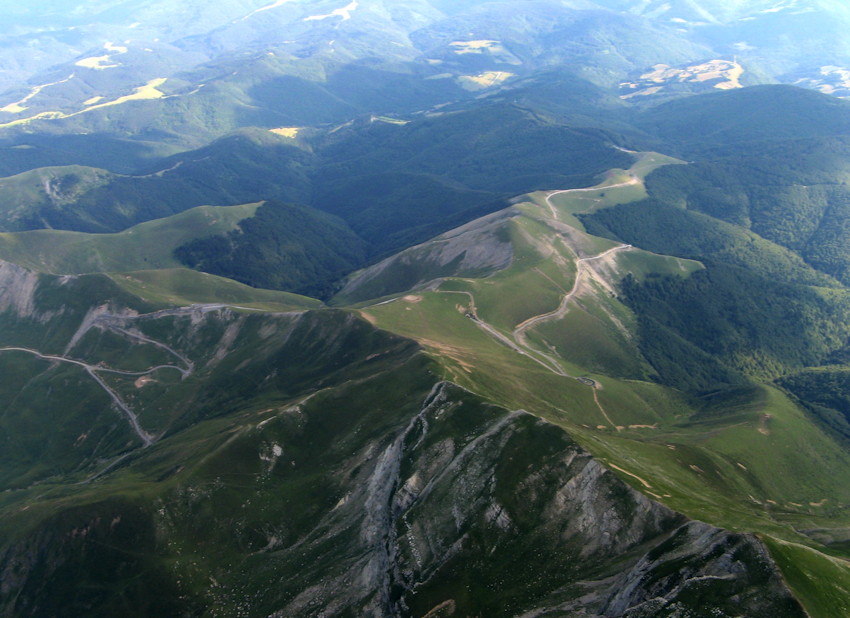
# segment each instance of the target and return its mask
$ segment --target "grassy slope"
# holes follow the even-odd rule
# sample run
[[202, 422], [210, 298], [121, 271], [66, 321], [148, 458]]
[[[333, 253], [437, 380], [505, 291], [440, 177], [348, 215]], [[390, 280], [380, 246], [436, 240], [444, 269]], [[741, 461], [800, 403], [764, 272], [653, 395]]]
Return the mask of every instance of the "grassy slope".
[[[770, 541], [791, 584], [814, 616], [842, 616], [841, 605], [828, 600], [834, 594], [848, 602], [840, 583], [850, 577], [850, 567], [825, 555], [825, 548], [796, 530], [849, 526], [850, 489], [844, 481], [850, 473], [850, 456], [780, 391], [770, 386], [755, 386], [745, 392], [727, 394], [700, 405], [672, 390], [645, 380], [635, 345], [618, 325], [630, 325], [630, 311], [599, 285], [573, 299], [565, 320], [543, 323], [527, 332], [530, 348], [523, 355], [469, 319], [471, 293], [480, 319], [510, 339], [513, 328], [527, 318], [554, 310], [564, 292], [572, 287], [576, 271], [575, 254], [595, 255], [614, 244], [573, 231], [560, 243], [545, 196], [538, 194], [534, 202], [517, 206], [522, 214], [511, 220], [514, 261], [509, 268], [486, 278], [448, 278], [435, 289], [359, 309], [363, 315], [378, 326], [419, 340], [441, 365], [447, 377], [509, 408], [524, 408], [566, 428], [580, 443], [620, 472], [625, 481], [685, 514], [735, 530], [760, 531]], [[652, 273], [687, 275], [700, 267], [696, 263], [629, 250], [619, 255], [614, 270], [608, 272], [612, 282], [630, 272], [639, 279]], [[572, 214], [598, 206], [581, 194], [562, 194], [552, 201], [559, 220], [570, 223]], [[809, 547], [806, 570], [792, 568], [779, 540]], [[606, 205], [642, 198], [639, 185], [604, 190]], [[600, 388], [596, 389], [559, 373], [593, 378]], [[557, 370], [545, 367], [556, 354]], [[590, 344], [598, 354], [592, 359], [586, 350]], [[614, 379], [627, 373], [640, 379]], [[829, 577], [829, 585], [817, 581], [821, 577]]]
[[[648, 196], [642, 180], [654, 170], [667, 165], [684, 164], [681, 160], [657, 153], [650, 153], [636, 153], [636, 160], [628, 170], [620, 169], [613, 169], [607, 172], [600, 183], [590, 190], [579, 193], [555, 193], [551, 195], [550, 202], [558, 208], [560, 220], [585, 232], [584, 224], [574, 215], [592, 213], [598, 210], [620, 204], [641, 200]], [[546, 208], [547, 192], [536, 192], [527, 196], [531, 201]], [[636, 178], [642, 182], [628, 186], [618, 187], [613, 192], [606, 187], [629, 182]]]
[[0, 259], [13, 262], [32, 270], [57, 274], [74, 274], [92, 272], [117, 272], [178, 267], [180, 263], [173, 256], [174, 249], [194, 239], [226, 233], [236, 228], [239, 222], [254, 215], [260, 203], [235, 206], [201, 206], [173, 216], [140, 224], [119, 233], [111, 234], [92, 234], [55, 230], [41, 230], [0, 234]]
[[[12, 233], [0, 233], [0, 259], [20, 265], [32, 271], [56, 274], [112, 273], [182, 269], [188, 266], [262, 288], [294, 290], [311, 295], [310, 285], [319, 288], [338, 276], [340, 270], [360, 263], [362, 243], [339, 221], [321, 212], [288, 204], [265, 202], [232, 206], [200, 206], [172, 216], [143, 223], [116, 234], [93, 234], [55, 230], [40, 230]], [[163, 302], [182, 303], [189, 297], [194, 302], [247, 302], [259, 293], [236, 290], [234, 280], [227, 283], [232, 289], [222, 297], [223, 278], [219, 277], [205, 279], [219, 282], [206, 290], [203, 277], [194, 277], [193, 292], [186, 295], [175, 289], [165, 291]], [[164, 282], [177, 283], [173, 274], [150, 275]], [[334, 236], [330, 245], [322, 243], [322, 234]], [[188, 253], [193, 259], [180, 262]]]
[[[110, 182], [114, 175], [106, 170], [79, 165], [70, 165], [66, 166], [51, 166], [25, 172], [0, 179], [0, 192], [5, 198], [2, 208], [3, 215], [12, 215], [21, 210], [21, 204], [39, 203], [48, 199], [48, 191], [58, 199], [62, 201], [73, 199], [81, 194]], [[65, 180], [66, 176], [73, 178], [72, 182]]]
[[[341, 496], [337, 470], [350, 461], [353, 440], [381, 440], [418, 407], [435, 379], [414, 343], [378, 331], [342, 312], [325, 311], [303, 315], [224, 316], [203, 321], [200, 328], [190, 329], [188, 323], [165, 328], [193, 358], [210, 361], [161, 398], [145, 393], [156, 385], [128, 389], [146, 427], [170, 421], [150, 415], [158, 405], [173, 414], [193, 414], [192, 425], [147, 450], [133, 452], [123, 468], [95, 483], [68, 484], [68, 478], [83, 481], [104, 464], [98, 460], [66, 467], [64, 478], [42, 478], [38, 485], [23, 486], [0, 496], [0, 537], [38, 544], [48, 542], [54, 554], [36, 558], [48, 571], [14, 602], [42, 604], [39, 611], [50, 614], [89, 614], [85, 604], [92, 603], [97, 615], [178, 615], [207, 607], [216, 615], [239, 615], [239, 599], [274, 589], [273, 602], [304, 585], [299, 560], [292, 558], [282, 568], [276, 553], [263, 553], [265, 527], [286, 512], [285, 523], [277, 533], [287, 545], [312, 533], [317, 513], [328, 513]], [[209, 358], [214, 345], [233, 328], [241, 330], [237, 346], [221, 357]], [[272, 444], [285, 444], [286, 455], [274, 471], [262, 457], [273, 454]], [[287, 569], [285, 591], [262, 578], [280, 575], [278, 568]], [[67, 528], [87, 528], [91, 543], [81, 548], [78, 536]], [[338, 566], [338, 553], [313, 567]], [[310, 399], [310, 416], [301, 416], [299, 404], [305, 404]], [[323, 393], [313, 393], [317, 374], [322, 379]], [[141, 325], [146, 335], [159, 336], [150, 330], [157, 324]], [[333, 443], [334, 436], [348, 435], [345, 443]], [[64, 551], [68, 558], [57, 562], [53, 556]], [[100, 406], [109, 418], [114, 415], [107, 405]], [[299, 474], [288, 474], [297, 461]], [[214, 512], [205, 497], [214, 497]], [[56, 598], [68, 606], [53, 607]], [[374, 405], [375, 401], [386, 401], [386, 408]], [[157, 607], [158, 602], [182, 606]], [[89, 351], [100, 358], [103, 349]], [[48, 450], [45, 461], [56, 455]]]
[[109, 275], [120, 287], [152, 304], [166, 306], [179, 306], [195, 304], [237, 304], [245, 307], [271, 311], [283, 311], [297, 309], [317, 308], [323, 305], [320, 301], [295, 294], [273, 290], [258, 289], [224, 278], [183, 268], [175, 268], [118, 273]]

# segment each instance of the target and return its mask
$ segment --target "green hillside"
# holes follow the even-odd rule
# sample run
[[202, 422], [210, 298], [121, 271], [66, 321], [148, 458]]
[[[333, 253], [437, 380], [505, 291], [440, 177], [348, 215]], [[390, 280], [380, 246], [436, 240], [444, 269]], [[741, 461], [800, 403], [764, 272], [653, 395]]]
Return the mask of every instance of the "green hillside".
[[339, 278], [363, 263], [367, 246], [342, 220], [312, 208], [268, 200], [257, 209], [254, 216], [241, 221], [237, 229], [223, 234], [195, 237], [176, 248], [173, 255], [184, 264], [202, 271], [228, 277], [255, 287], [287, 290], [326, 298]]
[[[0, 227], [13, 231], [49, 228], [100, 233], [121, 231], [137, 223], [170, 216], [204, 204], [228, 205], [273, 200], [310, 205], [341, 218], [367, 243], [368, 254], [381, 257], [502, 207], [505, 199], [524, 192], [555, 186], [586, 185], [606, 169], [627, 163], [627, 156], [610, 146], [610, 137], [600, 129], [575, 129], [555, 120], [501, 102], [405, 123], [363, 122], [322, 131], [308, 131], [296, 139], [255, 129], [222, 138], [205, 147], [164, 159], [146, 173], [130, 176], [83, 168], [43, 168], [0, 180], [0, 201], [8, 206], [6, 212], [0, 211]], [[219, 266], [215, 272], [234, 276], [234, 266]], [[256, 275], [238, 274], [241, 281], [256, 281]], [[258, 285], [281, 286], [267, 278]]]
[[0, 616], [377, 617], [844, 618], [850, 615], [850, 41], [850, 8], [838, 0], [245, 0], [217, 4], [186, 0], [47, 0], [41, 3], [4, 3], [0, 42]]
[[217, 305], [221, 304], [265, 311], [285, 311], [319, 307], [323, 304], [315, 299], [286, 292], [254, 288], [226, 278], [182, 268], [113, 273], [108, 275], [115, 283], [125, 290], [145, 301], [160, 306], [210, 304]]
[[56, 230], [39, 230], [0, 234], [0, 259], [12, 262], [33, 270], [57, 274], [77, 274], [91, 272], [117, 272], [133, 270], [179, 267], [180, 263], [173, 255], [175, 249], [196, 238], [226, 233], [236, 229], [240, 222], [255, 215], [260, 204], [255, 204], [225, 207], [201, 206], [171, 217], [143, 223], [116, 234], [93, 234]]
[[[597, 200], [640, 199], [631, 185], [582, 193], [574, 192], [515, 206], [512, 215], [494, 231], [513, 247], [511, 263], [494, 273], [432, 272], [435, 282], [422, 281], [417, 289], [361, 306], [361, 314], [383, 328], [418, 340], [452, 380], [509, 408], [521, 407], [564, 427], [584, 446], [610, 464], [634, 487], [687, 515], [737, 530], [748, 530], [813, 548], [811, 572], [831, 572], [838, 545], [823, 546], [827, 534], [807, 536], [800, 529], [845, 529], [848, 494], [842, 475], [824, 477], [820, 470], [850, 469], [850, 455], [843, 438], [771, 385], [772, 378], [820, 363], [846, 341], [846, 295], [838, 291], [782, 283], [747, 271], [662, 257], [586, 234], [564, 222], [581, 211], [599, 209]], [[839, 588], [821, 587], [793, 568], [785, 572], [808, 606], [821, 608], [818, 615], [837, 616], [846, 599], [824, 611], [825, 600]], [[399, 268], [391, 263], [374, 267], [375, 276], [357, 275], [343, 294], [355, 294], [360, 284], [372, 289], [380, 278], [399, 276]], [[583, 217], [586, 222], [610, 212], [604, 209]], [[615, 208], [642, 208], [640, 201]], [[424, 244], [418, 255], [435, 255]], [[670, 310], [653, 303], [662, 298]]]
[[847, 237], [844, 226], [848, 197], [846, 183], [848, 176], [847, 157], [848, 141], [845, 135], [820, 139], [804, 139], [728, 149], [720, 156], [698, 162], [687, 168], [660, 171], [649, 179], [649, 192], [659, 200], [748, 228], [762, 237], [788, 248], [801, 257], [812, 267], [845, 283], [849, 281], [850, 257], [845, 249]]
[[[294, 592], [326, 577], [327, 569], [363, 569], [362, 562], [329, 559], [322, 544], [352, 543], [345, 506], [371, 483], [356, 473], [344, 487], [326, 475], [348, 462], [353, 444], [369, 452], [386, 443], [386, 422], [415, 427], [414, 416], [343, 422], [337, 410], [355, 408], [372, 419], [383, 410], [407, 411], [438, 380], [449, 380], [477, 406], [499, 407], [512, 428], [511, 410], [524, 410], [567, 434], [635, 490], [684, 516], [764, 538], [791, 588], [815, 615], [839, 616], [847, 596], [840, 590], [850, 573], [835, 557], [845, 555], [850, 458], [839, 400], [814, 397], [802, 377], [822, 363], [840, 361], [846, 339], [848, 300], [840, 283], [812, 269], [793, 253], [730, 223], [648, 198], [644, 178], [686, 165], [654, 153], [620, 153], [634, 164], [610, 171], [596, 187], [527, 194], [509, 208], [454, 230], [354, 274], [334, 302], [359, 304], [351, 311], [322, 310], [310, 299], [256, 289], [185, 269], [55, 278], [30, 274], [8, 264], [0, 310], [7, 327], [0, 360], [15, 379], [0, 396], [21, 401], [4, 415], [3, 435], [29, 434], [29, 441], [5, 453], [6, 486], [15, 490], [0, 507], [7, 510], [6, 556], [32, 551], [43, 534], [107, 514], [134, 522], [114, 554], [79, 554], [75, 567], [86, 581], [64, 575], [54, 561], [27, 563], [26, 572], [50, 572], [43, 586], [15, 594], [17, 611], [50, 595], [65, 595], [62, 581], [119, 583], [90, 569], [90, 560], [125, 565], [144, 589], [165, 562], [175, 560], [181, 583], [166, 579], [164, 607], [229, 609], [251, 589], [253, 607], [303, 607]], [[233, 250], [224, 266], [251, 265], [247, 257], [275, 227], [255, 205], [197, 209], [122, 232], [143, 248], [169, 233], [177, 245], [215, 217], [208, 256], [223, 238]], [[449, 594], [457, 606], [496, 611], [480, 592], [458, 596], [452, 561], [435, 566], [428, 586], [404, 601], [434, 608]], [[272, 564], [251, 556], [309, 541], [317, 568], [303, 572], [282, 595], [262, 595], [263, 582], [292, 570], [292, 556]], [[55, 238], [64, 260], [83, 260], [92, 247], [120, 264], [109, 238], [43, 231], [25, 234]], [[516, 608], [547, 607], [564, 575], [536, 588], [511, 589], [500, 603]], [[66, 395], [73, 397], [62, 432], [47, 439], [32, 427], [32, 418], [47, 406], [58, 406]], [[432, 518], [460, 495], [449, 489], [430, 509], [416, 501], [398, 539], [417, 534], [416, 516]], [[221, 527], [195, 527], [197, 516], [218, 518], [230, 509], [247, 535], [225, 543]], [[502, 576], [502, 564], [529, 547], [505, 545], [505, 553], [476, 570], [484, 586]], [[296, 463], [277, 499], [264, 489], [284, 452]], [[280, 499], [304, 509], [282, 530], [269, 530], [266, 516], [281, 509]], [[164, 527], [169, 544], [126, 562], [154, 528]], [[100, 593], [73, 601], [109, 609], [136, 592]], [[188, 489], [231, 496], [210, 512], [186, 497]], [[238, 485], [250, 449], [259, 450], [258, 484]], [[318, 463], [308, 447], [327, 452], [323, 436], [349, 454]], [[12, 533], [22, 504], [32, 504], [39, 514], [20, 532]], [[90, 490], [69, 498], [66, 482], [98, 478]], [[425, 448], [416, 466], [435, 466], [430, 449], [445, 449], [437, 436]], [[282, 422], [288, 438], [259, 438], [253, 433]], [[423, 550], [414, 543], [396, 556], [420, 564]], [[682, 245], [697, 225], [715, 231], [694, 244]], [[500, 435], [502, 425], [483, 423], [469, 435]], [[545, 449], [551, 438], [541, 434], [521, 449]], [[153, 500], [171, 514], [164, 520], [142, 505]], [[245, 504], [264, 505], [248, 520], [236, 516]], [[228, 592], [220, 597], [204, 584], [211, 574]], [[549, 534], [526, 541], [541, 550], [552, 542]], [[18, 255], [33, 255], [37, 243], [17, 243]], [[370, 608], [366, 591], [345, 606]], [[315, 427], [300, 425], [305, 410], [318, 414]], [[497, 458], [508, 442], [474, 455]], [[31, 483], [51, 490], [34, 500]], [[76, 551], [73, 543], [59, 545], [61, 555]], [[493, 498], [513, 513], [509, 497]], [[798, 615], [792, 602], [778, 615]], [[568, 577], [589, 577], [583, 565]], [[637, 247], [652, 240], [655, 254]], [[546, 527], [534, 517], [522, 526]], [[790, 557], [805, 556], [805, 571]], [[5, 236], [9, 248], [23, 234]], [[311, 526], [323, 512], [322, 531]], [[265, 212], [287, 212], [283, 204]], [[194, 241], [199, 256], [207, 246]]]
[[39, 272], [62, 274], [170, 269], [187, 266], [209, 273], [225, 276], [255, 287], [304, 292], [321, 297], [341, 275], [362, 264], [364, 257], [364, 244], [341, 220], [307, 207], [268, 201], [263, 203], [221, 207], [204, 206], [188, 210], [176, 215], [140, 224], [115, 234], [92, 234], [54, 230], [35, 230], [26, 232], [0, 233], [0, 258]]
[[744, 142], [767, 142], [815, 137], [830, 138], [850, 132], [850, 103], [817, 93], [789, 86], [768, 85], [712, 93], [696, 97], [686, 97], [656, 106], [643, 113], [638, 120], [639, 125], [660, 136], [666, 143], [676, 146], [685, 153], [705, 152], [710, 149], [731, 148]]
[[381, 255], [427, 239], [443, 231], [453, 223], [457, 225], [503, 207], [505, 199], [529, 191], [560, 186], [584, 186], [592, 183], [595, 176], [610, 168], [628, 164], [628, 157], [610, 146], [609, 137], [600, 130], [572, 128], [560, 122], [510, 105], [497, 103], [466, 111], [459, 111], [398, 126], [376, 123], [351, 133], [343, 133], [324, 144], [321, 151], [325, 162], [316, 177], [316, 194], [314, 205], [346, 220], [358, 234], [375, 246], [375, 254]]
[[[2, 269], [0, 366], [21, 380], [3, 382], [0, 397], [16, 402], [0, 414], [0, 440], [16, 445], [2, 450], [0, 555], [16, 572], [0, 593], [4, 613], [170, 614], [303, 613], [311, 606], [334, 604], [351, 613], [400, 613], [443, 606], [500, 616], [526, 610], [552, 611], [567, 601], [599, 614], [614, 606], [636, 607], [649, 589], [686, 608], [729, 608], [733, 594], [736, 607], [794, 617], [804, 615], [757, 539], [694, 522], [647, 499], [600, 466], [558, 427], [519, 411], [510, 412], [438, 377], [444, 371], [413, 341], [379, 330], [347, 311], [325, 310], [266, 313], [219, 305], [157, 306], [119, 289], [128, 277], [39, 277], [10, 265]], [[678, 573], [710, 574], [717, 565], [732, 562], [737, 575], [691, 591], [680, 588]], [[531, 552], [544, 560], [524, 562], [522, 585], [504, 585], [519, 558]], [[565, 522], [622, 513], [603, 525], [572, 529]], [[620, 594], [638, 563], [652, 580]], [[563, 489], [579, 482], [584, 495], [565, 499]], [[594, 581], [597, 594], [580, 593], [577, 583]], [[33, 327], [47, 315], [53, 326], [49, 333]]]
[[137, 175], [115, 175], [101, 170], [73, 167], [38, 169], [0, 181], [0, 196], [5, 207], [0, 215], [0, 224], [7, 232], [46, 228], [100, 233], [121, 231], [135, 224], [176, 214], [193, 207], [209, 204], [234, 205], [276, 198], [303, 202], [309, 190], [304, 168], [310, 165], [311, 155], [292, 144], [292, 140], [261, 131], [254, 130], [220, 139], [205, 148], [158, 161], [156, 168]]

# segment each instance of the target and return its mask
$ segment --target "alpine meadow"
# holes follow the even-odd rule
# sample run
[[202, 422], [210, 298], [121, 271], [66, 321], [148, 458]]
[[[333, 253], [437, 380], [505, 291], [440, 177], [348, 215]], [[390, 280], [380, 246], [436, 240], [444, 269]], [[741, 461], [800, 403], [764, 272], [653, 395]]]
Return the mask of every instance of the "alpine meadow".
[[840, 0], [71, 0], [0, 1], [0, 617], [845, 618], [850, 615], [850, 4]]

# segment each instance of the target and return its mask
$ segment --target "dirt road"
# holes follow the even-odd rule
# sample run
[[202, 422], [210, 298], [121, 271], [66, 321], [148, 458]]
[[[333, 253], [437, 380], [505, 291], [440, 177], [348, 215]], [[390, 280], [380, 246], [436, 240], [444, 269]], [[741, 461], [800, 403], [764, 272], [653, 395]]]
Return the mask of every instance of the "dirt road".
[[632, 245], [622, 245], [612, 248], [596, 256], [581, 259], [577, 260], [576, 273], [574, 283], [570, 291], [565, 294], [558, 308], [554, 310], [528, 319], [524, 321], [515, 328], [512, 334], [515, 341], [523, 347], [528, 348], [528, 344], [525, 335], [526, 331], [545, 321], [562, 318], [567, 311], [569, 302], [574, 298], [583, 282], [583, 278], [586, 270], [586, 264], [591, 261], [603, 259], [616, 252], [631, 249]]
[[141, 427], [137, 416], [113, 389], [98, 375], [98, 371], [128, 375], [145, 375], [164, 368], [181, 369], [171, 365], [161, 365], [142, 372], [129, 372], [106, 368], [96, 365], [92, 365], [79, 360], [56, 355], [43, 354], [33, 349], [21, 347], [2, 347], [0, 352], [15, 351], [28, 353], [47, 361], [68, 363], [82, 367], [110, 397], [118, 408], [123, 412], [133, 430], [143, 443], [145, 448], [155, 443], [155, 438]]

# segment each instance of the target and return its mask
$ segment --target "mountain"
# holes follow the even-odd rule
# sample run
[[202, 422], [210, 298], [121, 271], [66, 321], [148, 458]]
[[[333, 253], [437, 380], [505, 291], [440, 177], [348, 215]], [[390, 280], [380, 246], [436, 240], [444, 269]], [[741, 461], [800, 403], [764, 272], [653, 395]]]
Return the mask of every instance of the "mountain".
[[[775, 378], [834, 361], [847, 341], [847, 291], [788, 255], [786, 270], [772, 258], [783, 252], [762, 239], [752, 248], [752, 264], [771, 263], [770, 275], [734, 267], [714, 258], [701, 263], [666, 258], [582, 233], [582, 222], [592, 223], [614, 211], [618, 221], [635, 209], [637, 221], [651, 219], [672, 239], [695, 235], [668, 225], [670, 211], [649, 202], [632, 180], [671, 160], [644, 154], [633, 169], [615, 174], [594, 190], [530, 195], [508, 211], [451, 232], [352, 276], [336, 302], [353, 302], [374, 294], [379, 299], [359, 303], [361, 314], [382, 327], [416, 339], [442, 363], [452, 380], [509, 408], [521, 407], [562, 425], [588, 449], [628, 474], [625, 479], [690, 516], [734, 527], [744, 524], [771, 536], [785, 526], [808, 535], [830, 545], [829, 555], [842, 546], [839, 531], [845, 528], [841, 482], [815, 489], [824, 479], [817, 470], [846, 465], [848, 450], [835, 413], [812, 415], [773, 383]], [[839, 615], [837, 597], [823, 589], [806, 598], [807, 608], [817, 615]], [[802, 539], [768, 543], [777, 557]], [[821, 498], [814, 499], [813, 491], [833, 496], [835, 509], [827, 515]], [[719, 505], [736, 495], [734, 514]], [[820, 567], [836, 576], [825, 557]], [[782, 558], [787, 566], [802, 558]], [[795, 579], [794, 590], [808, 586]]]
[[[575, 215], [640, 204], [646, 195], [640, 177], [677, 161], [648, 152], [595, 189], [528, 195], [506, 211], [475, 222], [353, 277], [343, 295], [390, 294], [389, 299], [350, 310], [310, 310], [294, 296], [286, 313], [265, 313], [254, 300], [168, 299], [155, 280], [129, 275], [38, 276], [9, 264], [4, 267], [4, 337], [0, 361], [26, 379], [7, 383], [4, 436], [26, 435], [29, 442], [4, 452], [4, 530], [5, 606], [10, 613], [51, 613], [58, 598], [75, 613], [110, 614], [133, 598], [138, 612], [305, 612], [314, 606], [377, 614], [420, 613], [437, 608], [511, 616], [518, 611], [586, 611], [609, 615], [651, 615], [662, 607], [748, 611], [793, 616], [820, 606], [843, 580], [832, 572], [812, 591], [790, 566], [805, 556], [817, 574], [832, 569], [824, 531], [841, 525], [843, 510], [802, 505], [845, 500], [840, 470], [850, 466], [850, 452], [776, 389], [711, 349], [701, 355], [734, 378], [724, 391], [690, 394], [663, 386], [672, 374], [643, 346], [645, 315], [662, 316], [639, 305], [634, 289], [672, 280], [685, 284], [709, 271], [700, 263], [656, 255], [585, 234]], [[61, 433], [30, 420], [45, 406], [64, 410]], [[689, 518], [758, 531], [762, 538], [731, 534]], [[519, 556], [531, 554], [516, 585], [505, 583]], [[421, 274], [399, 280], [397, 263], [407, 262]], [[828, 460], [833, 477], [818, 474]]]
[[327, 296], [332, 283], [364, 262], [365, 244], [340, 220], [309, 208], [274, 202], [267, 202], [255, 211], [254, 216], [240, 221], [238, 230], [233, 230], [224, 235], [195, 238], [174, 249], [174, 257], [190, 267], [210, 273], [228, 277], [258, 288], [285, 289], [320, 297]]
[[16, 4], [0, 2], [0, 186], [0, 612], [9, 616], [624, 616], [800, 616], [844, 618], [850, 610], [850, 405], [847, 394], [850, 306], [846, 236], [848, 106], [847, 8], [832, 0], [640, 0], [280, 0], [239, 0], [219, 6], [151, 0]]
[[[573, 128], [560, 121], [500, 101], [489, 105], [401, 122], [372, 119], [333, 129], [289, 135], [253, 129], [224, 137], [205, 147], [163, 159], [144, 173], [126, 175], [78, 166], [39, 168], [0, 180], [0, 225], [11, 232], [47, 228], [94, 233], [131, 233], [131, 226], [172, 216], [206, 204], [236, 205], [270, 199], [257, 217], [241, 225], [242, 248], [231, 246], [234, 237], [209, 229], [214, 239], [188, 238], [176, 257], [182, 263], [258, 286], [321, 294], [334, 281], [362, 264], [366, 256], [381, 256], [503, 206], [511, 195], [541, 187], [586, 184], [604, 170], [628, 159], [611, 144], [612, 134], [598, 128]], [[261, 255], [290, 262], [300, 275], [273, 276], [262, 264], [265, 257], [246, 255], [262, 245]], [[45, 254], [43, 268], [32, 258], [27, 263], [37, 269], [68, 274], [80, 272], [78, 265], [61, 270], [62, 259]], [[338, 232], [331, 252], [316, 246], [318, 237], [308, 231], [321, 229], [327, 243], [331, 229]], [[291, 247], [315, 245], [292, 257]], [[315, 208], [290, 206], [279, 206], [281, 202], [307, 204]], [[91, 260], [86, 269], [103, 269]], [[295, 245], [286, 245], [293, 236], [300, 237]], [[259, 238], [275, 228], [274, 237]], [[315, 258], [316, 267], [304, 266]], [[164, 245], [156, 250], [167, 255]]]
[[846, 102], [797, 88], [776, 85], [755, 87], [681, 99], [653, 107], [643, 114], [638, 122], [647, 130], [661, 135], [667, 143], [681, 143], [687, 154], [723, 145], [727, 150], [742, 142], [766, 142], [795, 139], [833, 137], [848, 134], [850, 107]]
[[[305, 200], [310, 189], [303, 169], [311, 164], [311, 155], [291, 143], [289, 139], [266, 132], [255, 131], [244, 135], [235, 135], [223, 138], [202, 149], [163, 160], [145, 173], [133, 175], [119, 175], [101, 169], [63, 166], [52, 168], [40, 168], [4, 179], [0, 191], [6, 195], [4, 228], [9, 231], [48, 228], [90, 232], [117, 232], [139, 223], [176, 214], [193, 207], [210, 204], [233, 205], [259, 201], [265, 197], [297, 201]], [[274, 177], [269, 175], [270, 168], [275, 171]]]
[[[16, 145], [26, 143], [32, 131], [65, 135], [107, 133], [140, 142], [165, 142], [174, 149], [196, 148], [248, 123], [269, 128], [344, 122], [355, 115], [421, 112], [467, 99], [543, 69], [568, 65], [579, 76], [605, 88], [618, 85], [657, 66], [684, 67], [712, 61], [733, 62], [738, 57], [747, 83], [777, 81], [808, 83], [823, 90], [824, 70], [840, 70], [847, 57], [840, 34], [848, 16], [841, 6], [825, 4], [812, 13], [758, 2], [740, 3], [733, 16], [713, 5], [696, 10], [707, 18], [694, 22], [687, 17], [670, 17], [695, 6], [643, 8], [624, 3], [523, 2], [521, 19], [508, 3], [490, 2], [446, 7], [444, 3], [365, 1], [350, 9], [335, 2], [237, 2], [212, 12], [191, 1], [178, 8], [163, 0], [156, 2], [90, 6], [69, 15], [44, 9], [42, 19], [54, 29], [36, 29], [16, 10], [20, 32], [4, 57], [28, 59], [4, 97], [0, 132]], [[767, 47], [748, 30], [769, 30], [787, 14], [792, 23], [807, 18], [822, 39], [836, 42], [834, 47], [795, 50], [796, 57], [808, 52], [806, 63], [785, 61], [790, 51]], [[728, 41], [709, 36], [722, 24], [727, 31], [735, 24], [748, 24], [738, 40]], [[22, 52], [27, 45], [40, 45], [50, 50], [51, 67]], [[610, 54], [610, 42], [616, 41], [620, 53]]]
[[[848, 256], [843, 247], [847, 165], [847, 136], [850, 129], [850, 109], [845, 102], [798, 89], [774, 86], [755, 88], [698, 98], [688, 105], [689, 99], [662, 105], [644, 115], [663, 134], [676, 137], [683, 154], [699, 158], [690, 166], [660, 170], [649, 182], [650, 194], [662, 201], [693, 213], [702, 213], [746, 228], [769, 240], [794, 252], [814, 268], [847, 283]], [[718, 123], [709, 131], [704, 130], [709, 118], [730, 118]], [[736, 116], [728, 114], [733, 108], [739, 110]], [[676, 218], [688, 216], [678, 211]]]
[[[231, 612], [246, 608], [297, 614], [317, 605], [370, 613], [423, 612], [438, 606], [503, 615], [531, 607], [546, 611], [583, 608], [611, 615], [648, 611], [662, 603], [684, 608], [727, 607], [733, 595], [736, 606], [803, 616], [759, 540], [691, 521], [645, 498], [604, 469], [559, 428], [522, 412], [509, 413], [434, 375], [437, 369], [414, 342], [379, 331], [352, 315], [333, 310], [254, 315], [216, 305], [161, 310], [119, 292], [99, 275], [66, 280], [40, 278], [27, 292], [4, 294], [6, 333], [22, 333], [52, 309], [38, 299], [61, 299], [68, 338], [5, 337], [1, 361], [16, 372], [35, 372], [21, 396], [41, 391], [40, 382], [64, 384], [46, 396], [64, 409], [63, 432], [44, 441], [24, 424], [33, 411], [19, 404], [4, 414], [3, 434], [29, 436], [19, 448], [4, 450], [4, 537], [17, 539], [4, 545], [4, 612], [45, 613], [62, 612], [108, 615], [134, 601], [131, 613]], [[503, 585], [517, 555], [536, 554], [521, 588]], [[6, 265], [3, 288], [34, 276]], [[709, 586], [684, 586], [672, 570], [716, 583]], [[730, 561], [737, 567], [734, 580], [713, 576]], [[69, 475], [80, 480], [72, 495], [56, 479]], [[121, 414], [95, 412], [111, 396]], [[604, 526], [564, 523], [609, 519]], [[486, 560], [477, 560], [482, 547], [494, 547]], [[50, 361], [73, 352], [74, 362]]]
[[364, 243], [340, 220], [310, 208], [284, 203], [268, 202], [225, 207], [200, 206], [173, 216], [140, 224], [114, 234], [90, 234], [57, 230], [40, 230], [0, 234], [0, 257], [37, 271], [55, 274], [74, 274], [166, 269], [187, 266], [261, 288], [296, 290], [319, 296], [327, 295], [329, 286], [342, 275], [361, 265], [365, 259]]

